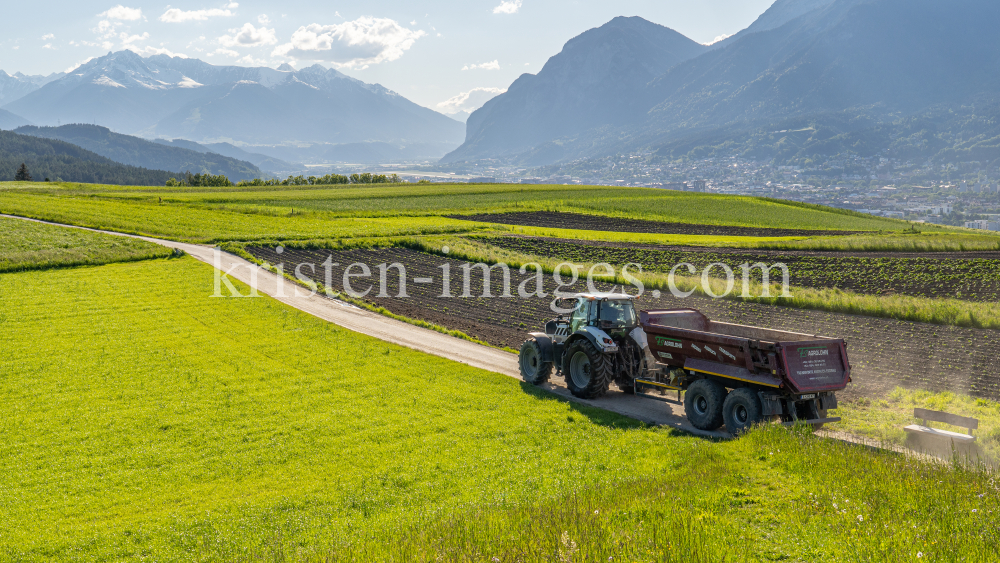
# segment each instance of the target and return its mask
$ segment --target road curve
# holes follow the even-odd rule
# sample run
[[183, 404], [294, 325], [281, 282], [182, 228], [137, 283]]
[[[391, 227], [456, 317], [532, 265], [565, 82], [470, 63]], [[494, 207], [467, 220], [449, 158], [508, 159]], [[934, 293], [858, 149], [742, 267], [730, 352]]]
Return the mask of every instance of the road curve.
[[[214, 267], [229, 277], [249, 285], [255, 276], [258, 293], [346, 329], [419, 351], [449, 359], [521, 380], [516, 355], [387, 317], [320, 294], [315, 294], [240, 257], [220, 251], [210, 246], [186, 243], [49, 222], [9, 215], [0, 214], [0, 217], [30, 221], [124, 237], [139, 239], [171, 248], [180, 249], [196, 259]], [[649, 398], [626, 395], [616, 390], [597, 400], [584, 400], [572, 396], [561, 379], [542, 386], [542, 388], [569, 401], [603, 409], [651, 424], [673, 427], [696, 435], [717, 438], [729, 438], [730, 434], [720, 431], [704, 431], [693, 427], [684, 415], [683, 406]], [[229, 290], [223, 283], [221, 287], [224, 296]]]

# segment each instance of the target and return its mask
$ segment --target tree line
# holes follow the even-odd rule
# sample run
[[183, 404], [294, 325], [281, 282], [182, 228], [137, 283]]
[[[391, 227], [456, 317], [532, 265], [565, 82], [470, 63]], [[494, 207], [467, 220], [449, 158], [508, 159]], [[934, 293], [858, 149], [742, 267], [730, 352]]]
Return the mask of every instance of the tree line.
[[171, 178], [166, 181], [165, 185], [169, 187], [185, 186], [190, 187], [233, 187], [284, 186], [315, 185], [362, 184], [381, 184], [402, 183], [400, 177], [396, 174], [389, 175], [368, 173], [352, 174], [348, 176], [337, 174], [328, 174], [320, 177], [314, 176], [305, 177], [301, 175], [291, 176], [283, 180], [258, 178], [240, 181], [234, 184], [224, 175], [200, 174], [194, 174], [187, 172], [181, 179]]

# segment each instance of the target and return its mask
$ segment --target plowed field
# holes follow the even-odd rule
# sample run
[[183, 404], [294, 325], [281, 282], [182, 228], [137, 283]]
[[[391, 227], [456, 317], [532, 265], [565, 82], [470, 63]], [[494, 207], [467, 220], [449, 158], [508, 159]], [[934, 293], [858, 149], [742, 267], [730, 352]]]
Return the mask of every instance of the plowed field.
[[[740, 264], [762, 262], [769, 264], [780, 262], [789, 266], [791, 286], [820, 288], [838, 288], [871, 295], [898, 294], [925, 297], [947, 297], [973, 301], [995, 301], [1000, 299], [1000, 255], [996, 253], [976, 253], [988, 257], [958, 258], [959, 253], [936, 254], [930, 253], [899, 256], [888, 254], [861, 254], [783, 251], [734, 251], [722, 249], [643, 247], [523, 237], [481, 237], [480, 240], [494, 246], [526, 254], [553, 257], [581, 263], [640, 264], [644, 271], [666, 272], [679, 263], [691, 263], [699, 270], [713, 263], [724, 263], [738, 272]], [[678, 272], [683, 275], [688, 273], [682, 269]], [[719, 268], [715, 274], [723, 274]]]
[[[648, 294], [638, 300], [640, 309], [695, 308], [716, 320], [845, 338], [853, 368], [854, 383], [845, 396], [877, 395], [898, 384], [936, 391], [950, 390], [1000, 400], [997, 353], [1000, 348], [1000, 331], [971, 329], [795, 309], [693, 296], [682, 300], [669, 295], [655, 299]], [[353, 263], [365, 263], [373, 274], [369, 279], [357, 278], [350, 281], [357, 292], [372, 288], [364, 299], [393, 313], [459, 330], [494, 345], [518, 348], [528, 331], [539, 330], [554, 315], [549, 308], [550, 298], [516, 298], [518, 284], [532, 276], [512, 272], [510, 288], [515, 297], [483, 297], [482, 273], [472, 269], [470, 279], [471, 297], [460, 297], [464, 262], [402, 248], [336, 251], [287, 249], [280, 255], [272, 248], [250, 247], [246, 250], [261, 260], [282, 265], [286, 272], [293, 273], [299, 264], [315, 264], [315, 271], [305, 266], [300, 273], [325, 285], [326, 272], [322, 264], [332, 257], [330, 287], [342, 292], [345, 267]], [[379, 264], [400, 263], [406, 267], [406, 298], [399, 297], [400, 281], [396, 269], [388, 270], [385, 296], [379, 297]], [[449, 265], [451, 297], [443, 297], [442, 265]], [[491, 277], [491, 293], [502, 294], [502, 278], [496, 269]], [[544, 290], [551, 295], [557, 284], [547, 275]], [[586, 291], [585, 283], [563, 291]], [[432, 281], [421, 283], [416, 280], [428, 278]], [[598, 284], [598, 291], [609, 287]]]
[[451, 215], [450, 218], [507, 225], [613, 232], [663, 234], [769, 237], [798, 236], [824, 236], [860, 234], [860, 231], [850, 231], [764, 228], [710, 225], [652, 221], [559, 212], [538, 211], [465, 215]]

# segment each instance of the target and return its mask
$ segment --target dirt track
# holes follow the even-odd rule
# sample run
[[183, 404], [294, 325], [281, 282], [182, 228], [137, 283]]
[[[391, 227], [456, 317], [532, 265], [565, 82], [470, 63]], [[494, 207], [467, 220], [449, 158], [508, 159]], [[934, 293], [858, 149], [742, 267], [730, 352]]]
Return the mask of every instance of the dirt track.
[[[498, 349], [455, 338], [441, 333], [402, 322], [319, 295], [314, 295], [305, 290], [295, 291], [296, 286], [290, 281], [282, 279], [279, 292], [279, 277], [239, 257], [218, 251], [218, 263], [212, 247], [57, 224], [61, 226], [139, 239], [184, 251], [193, 257], [224, 272], [231, 272], [230, 278], [249, 284], [256, 274], [258, 291], [292, 307], [347, 329], [392, 343], [511, 377], [520, 379], [515, 355]], [[543, 388], [567, 400], [603, 409], [649, 423], [672, 427], [697, 435], [724, 439], [730, 436], [722, 431], [708, 432], [695, 429], [683, 415], [683, 407], [646, 398], [629, 396], [614, 390], [597, 401], [582, 400], [572, 396], [562, 383], [554, 380], [554, 384], [545, 384]], [[0, 215], [4, 217], [35, 221], [16, 216]]]

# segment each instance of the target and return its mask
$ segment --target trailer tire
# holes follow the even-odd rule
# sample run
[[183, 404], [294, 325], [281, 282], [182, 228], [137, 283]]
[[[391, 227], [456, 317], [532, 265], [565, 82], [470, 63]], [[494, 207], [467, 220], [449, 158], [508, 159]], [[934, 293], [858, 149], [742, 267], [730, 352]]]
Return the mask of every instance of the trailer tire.
[[608, 390], [611, 382], [614, 378], [612, 361], [589, 341], [581, 338], [570, 345], [563, 356], [563, 372], [568, 388], [574, 396], [586, 399], [593, 399], [604, 395]]
[[739, 388], [731, 392], [726, 399], [723, 408], [723, 416], [727, 430], [735, 436], [742, 434], [754, 426], [763, 422], [762, 407], [759, 396], [750, 388]]
[[519, 355], [519, 366], [522, 379], [527, 383], [534, 385], [539, 385], [549, 381], [553, 368], [552, 362], [544, 362], [541, 347], [536, 339], [532, 338], [527, 340], [522, 344]]
[[684, 402], [687, 419], [697, 428], [703, 430], [715, 430], [723, 425], [723, 406], [727, 396], [725, 387], [715, 381], [708, 379], [701, 379], [694, 382], [686, 389]]

